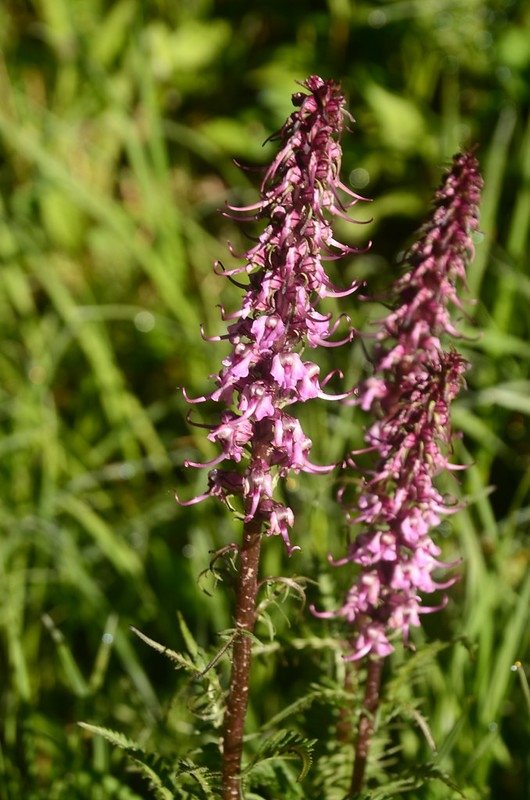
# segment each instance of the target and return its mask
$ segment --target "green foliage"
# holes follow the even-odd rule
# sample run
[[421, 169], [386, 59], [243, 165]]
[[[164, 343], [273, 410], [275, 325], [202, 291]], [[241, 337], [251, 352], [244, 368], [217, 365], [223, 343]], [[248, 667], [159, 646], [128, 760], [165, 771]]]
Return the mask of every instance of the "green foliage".
[[303, 780], [311, 767], [314, 741], [308, 740], [298, 734], [285, 730], [281, 730], [266, 739], [260, 746], [256, 754], [244, 773], [247, 780], [254, 778], [260, 767], [267, 761], [275, 761], [289, 756], [299, 758], [301, 769], [297, 779], [299, 781]]
[[[443, 165], [458, 146], [477, 141], [486, 181], [480, 234], [468, 284], [478, 303], [461, 316], [462, 346], [473, 366], [453, 423], [465, 436], [454, 457], [471, 465], [444, 489], [470, 503], [439, 530], [445, 557], [464, 559], [447, 610], [428, 617], [415, 639], [416, 653], [398, 651], [388, 664], [368, 773], [367, 797], [518, 799], [528, 794], [528, 713], [523, 675], [528, 673], [530, 455], [528, 242], [530, 229], [529, 10], [521, 0], [433, 0], [260, 4], [109, 0], [7, 0], [0, 8], [0, 658], [4, 666], [0, 700], [0, 794], [8, 800], [135, 800], [146, 795], [146, 780], [177, 799], [217, 797], [220, 723], [231, 641], [233, 572], [228, 544], [239, 539], [236, 522], [213, 502], [187, 509], [177, 507], [172, 494], [190, 497], [204, 488], [204, 475], [182, 468], [184, 458], [213, 455], [206, 437], [190, 428], [177, 386], [202, 394], [226, 351], [200, 341], [199, 323], [212, 335], [221, 329], [216, 304], [236, 307], [237, 290], [214, 277], [210, 264], [226, 254], [226, 238], [244, 250], [243, 234], [216, 212], [227, 200], [255, 198], [255, 176], [235, 169], [232, 156], [260, 165], [270, 159], [274, 144], [260, 145], [288, 115], [294, 82], [313, 72], [342, 80], [357, 124], [344, 141], [344, 177], [369, 181], [361, 190], [374, 198], [361, 226], [342, 227], [338, 236], [357, 245], [373, 239], [373, 250], [334, 266], [337, 284], [361, 276], [376, 294], [394, 277], [394, 260], [420, 222]], [[247, 798], [312, 797], [343, 800], [348, 788], [352, 755], [351, 733], [362, 694], [363, 672], [349, 672], [340, 655], [343, 631], [310, 618], [303, 607], [304, 597], [324, 608], [336, 604], [349, 578], [327, 567], [326, 553], [342, 553], [346, 534], [333, 478], [294, 477], [285, 489], [297, 519], [296, 541], [303, 551], [287, 560], [278, 541], [266, 543], [246, 748]], [[360, 446], [364, 417], [355, 409], [314, 406], [303, 411], [315, 461], [340, 460], [347, 448]], [[326, 311], [347, 311], [358, 328], [379, 316], [378, 308], [354, 300], [349, 308], [330, 301]], [[361, 347], [353, 348], [344, 382], [353, 383], [366, 365]], [[119, 750], [129, 754], [145, 779], [129, 771]], [[323, 369], [339, 367], [332, 350], [321, 357]], [[88, 718], [97, 724], [98, 737], [75, 724]], [[197, 578], [217, 552], [223, 553], [201, 580]], [[209, 415], [194, 407], [194, 420], [208, 424]]]
[[[173, 800], [185, 797], [203, 797], [208, 800], [214, 797], [209, 781], [210, 775], [207, 769], [198, 766], [189, 760], [178, 760], [173, 763], [155, 754], [148, 753], [137, 743], [118, 732], [86, 723], [78, 723], [82, 728], [94, 734], [101, 736], [114, 746], [124, 751], [133, 761], [141, 775], [148, 781], [151, 792], [160, 800]], [[190, 792], [182, 786], [190, 777], [197, 785], [197, 790]]]

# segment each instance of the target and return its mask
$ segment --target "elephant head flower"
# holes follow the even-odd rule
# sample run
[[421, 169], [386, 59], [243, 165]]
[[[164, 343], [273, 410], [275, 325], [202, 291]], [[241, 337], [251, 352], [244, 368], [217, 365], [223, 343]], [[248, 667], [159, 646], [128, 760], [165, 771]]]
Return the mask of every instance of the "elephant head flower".
[[440, 550], [431, 537], [431, 532], [456, 506], [449, 505], [435, 485], [436, 476], [446, 469], [455, 469], [449, 462], [452, 436], [450, 421], [450, 406], [463, 385], [467, 363], [454, 349], [444, 350], [444, 338], [459, 335], [450, 316], [451, 307], [460, 307], [458, 288], [465, 280], [465, 269], [474, 252], [470, 233], [478, 227], [478, 206], [482, 182], [473, 153], [457, 154], [435, 197], [433, 210], [417, 241], [403, 257], [405, 270], [392, 289], [393, 308], [380, 325], [373, 357], [374, 373], [361, 384], [356, 402], [366, 411], [373, 409], [377, 417], [366, 433], [367, 448], [375, 454], [375, 466], [364, 480], [351, 521], [362, 526], [362, 533], [355, 538], [346, 557], [335, 564], [357, 564], [359, 573], [341, 608], [330, 612], [314, 612], [323, 617], [344, 617], [355, 629], [351, 660], [367, 655], [386, 656], [394, 649], [391, 640], [398, 630], [407, 641], [410, 626], [420, 625], [420, 615], [440, 608], [423, 606], [421, 596], [449, 586], [455, 579], [438, 582], [433, 576], [434, 571], [447, 566], [439, 560]]
[[[243, 208], [228, 207], [230, 213], [250, 215], [250, 219], [268, 222], [255, 245], [244, 254], [244, 265], [222, 272], [228, 277], [249, 276], [240, 310], [223, 316], [231, 322], [224, 337], [232, 346], [216, 378], [216, 388], [210, 394], [188, 402], [212, 400], [226, 405], [219, 423], [211, 428], [208, 438], [219, 445], [222, 453], [206, 465], [188, 461], [188, 466], [210, 466], [208, 490], [191, 503], [213, 494], [226, 501], [232, 495], [241, 495], [246, 523], [255, 518], [262, 519], [268, 534], [281, 534], [290, 553], [294, 548], [290, 542], [289, 530], [295, 521], [292, 510], [273, 497], [275, 481], [291, 472], [319, 473], [331, 470], [335, 465], [317, 466], [310, 461], [311, 440], [305, 435], [298, 421], [285, 410], [290, 406], [316, 398], [339, 399], [349, 394], [330, 395], [323, 390], [330, 376], [321, 378], [318, 365], [303, 356], [304, 347], [333, 346], [349, 341], [355, 333], [349, 328], [342, 340], [331, 339], [339, 323], [315, 308], [321, 298], [351, 295], [358, 287], [356, 282], [343, 291], [332, 284], [324, 269], [323, 262], [355, 251], [334, 239], [330, 221], [336, 214], [347, 218], [346, 209], [362, 199], [340, 182], [341, 149], [339, 141], [346, 113], [339, 85], [312, 75], [303, 84], [304, 91], [292, 95], [295, 110], [277, 136], [282, 147], [263, 177], [259, 202]], [[224, 459], [234, 463], [225, 470], [216, 468]]]

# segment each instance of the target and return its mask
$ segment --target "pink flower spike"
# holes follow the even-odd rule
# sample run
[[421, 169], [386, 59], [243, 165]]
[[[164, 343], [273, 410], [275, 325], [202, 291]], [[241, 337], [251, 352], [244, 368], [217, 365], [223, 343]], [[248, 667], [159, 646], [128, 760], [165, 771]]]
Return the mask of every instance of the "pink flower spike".
[[[289, 553], [298, 549], [290, 544], [289, 533], [294, 523], [294, 513], [273, 498], [275, 482], [293, 472], [325, 474], [336, 465], [316, 465], [310, 459], [311, 442], [297, 421], [286, 413], [284, 408], [319, 397], [338, 401], [352, 393], [328, 395], [322, 390], [330, 376], [319, 384], [319, 365], [301, 359], [305, 346], [337, 347], [350, 341], [355, 334], [351, 330], [337, 341], [329, 341], [342, 319], [331, 325], [331, 315], [320, 313], [316, 304], [325, 296], [346, 297], [363, 284], [356, 282], [342, 292], [332, 285], [323, 265], [323, 257], [339, 258], [359, 251], [334, 239], [331, 223], [334, 217], [349, 219], [341, 195], [343, 188], [339, 178], [342, 154], [339, 141], [344, 125], [344, 100], [338, 84], [311, 75], [303, 84], [303, 91], [293, 95], [294, 111], [277, 135], [281, 148], [264, 174], [259, 198], [255, 202], [239, 207], [228, 202], [222, 212], [228, 218], [264, 220], [264, 228], [241, 257], [243, 264], [228, 268], [217, 260], [213, 271], [240, 287], [243, 293], [240, 309], [229, 312], [221, 305], [221, 319], [229, 323], [227, 334], [208, 338], [201, 326], [201, 335], [209, 342], [229, 341], [232, 349], [223, 360], [211, 394], [193, 398], [184, 393], [187, 403], [215, 402], [226, 405], [219, 424], [211, 426], [207, 437], [219, 446], [220, 454], [205, 464], [188, 460], [187, 467], [210, 467], [208, 496], [216, 496], [226, 503], [233, 493], [242, 497], [246, 523], [258, 518], [268, 535], [280, 535]], [[239, 472], [223, 471], [217, 467], [226, 458], [241, 465]], [[355, 202], [362, 199], [350, 191], [345, 194]], [[227, 245], [231, 255], [239, 258], [231, 244]]]
[[[457, 295], [458, 283], [465, 283], [465, 269], [473, 251], [470, 235], [478, 226], [478, 205], [482, 183], [473, 153], [458, 154], [435, 197], [433, 213], [420, 232], [420, 237], [402, 259], [409, 269], [396, 280], [392, 292], [393, 307], [385, 319], [380, 321], [373, 354], [373, 375], [360, 384], [356, 403], [365, 411], [375, 409], [376, 417], [364, 437], [376, 461], [362, 484], [355, 513], [348, 514], [348, 522], [363, 526], [345, 558], [331, 562], [340, 567], [353, 562], [359, 570], [341, 608], [325, 615], [345, 619], [356, 631], [349, 660], [357, 660], [369, 654], [384, 657], [394, 650], [387, 637], [394, 631], [399, 631], [407, 645], [410, 628], [420, 624], [420, 614], [435, 612], [447, 604], [446, 596], [438, 606], [421, 606], [421, 595], [449, 588], [458, 578], [435, 581], [434, 570], [455, 566], [439, 560], [440, 549], [429, 533], [447, 515], [458, 510], [461, 504], [450, 505], [436, 488], [435, 481], [440, 472], [461, 470], [462, 466], [449, 463], [447, 456], [451, 451], [450, 405], [464, 384], [465, 361], [454, 349], [444, 350], [444, 341], [459, 334], [450, 317], [451, 307], [462, 307]], [[345, 463], [356, 470], [355, 463], [348, 457]]]
[[385, 657], [394, 651], [394, 647], [392, 646], [379, 626], [370, 625], [358, 637], [354, 645], [353, 651], [350, 655], [345, 657], [345, 661], [354, 661], [359, 660], [368, 654], [371, 653], [380, 657]]

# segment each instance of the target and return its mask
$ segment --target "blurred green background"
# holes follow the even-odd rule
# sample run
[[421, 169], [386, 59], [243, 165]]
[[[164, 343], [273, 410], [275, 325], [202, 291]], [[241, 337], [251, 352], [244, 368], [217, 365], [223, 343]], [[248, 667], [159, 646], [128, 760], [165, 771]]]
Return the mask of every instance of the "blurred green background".
[[[185, 510], [175, 505], [174, 491], [187, 498], [205, 487], [205, 473], [181, 468], [184, 458], [214, 455], [202, 432], [189, 426], [179, 386], [193, 395], [206, 391], [225, 351], [200, 339], [201, 321], [210, 335], [223, 331], [217, 303], [236, 309], [239, 291], [212, 274], [214, 258], [229, 260], [225, 240], [244, 250], [244, 231], [217, 212], [226, 200], [253, 202], [259, 176], [236, 169], [231, 158], [259, 167], [272, 158], [276, 145], [261, 143], [284, 123], [297, 82], [314, 73], [341, 81], [357, 125], [344, 138], [343, 179], [374, 201], [357, 209], [364, 226], [337, 225], [338, 238], [360, 244], [373, 240], [371, 251], [332, 266], [341, 285], [361, 275], [375, 293], [395, 275], [394, 260], [421, 222], [448, 158], [461, 146], [476, 143], [486, 182], [476, 258], [469, 274], [469, 304], [459, 327], [470, 335], [461, 346], [472, 363], [468, 389], [454, 413], [455, 426], [465, 433], [456, 456], [472, 466], [447, 491], [463, 493], [470, 506], [441, 527], [446, 555], [465, 559], [447, 610], [428, 618], [416, 642], [463, 640], [420, 661], [400, 687], [403, 708], [420, 708], [389, 723], [402, 767], [412, 769], [433, 755], [415, 713], [427, 721], [437, 746], [436, 762], [470, 798], [524, 798], [530, 791], [530, 715], [512, 662], [528, 667], [530, 471], [530, 275], [527, 258], [530, 211], [530, 6], [522, 0], [397, 0], [393, 2], [225, 2], [152, 0], [4, 0], [0, 7], [0, 670], [0, 798], [144, 798], [146, 789], [117, 753], [75, 726], [81, 718], [133, 734], [152, 750], [184, 753], [198, 738], [186, 685], [172, 667], [128, 632], [130, 623], [176, 650], [184, 646], [179, 610], [202, 647], [218, 647], [217, 632], [230, 626], [230, 565], [218, 587], [197, 580], [214, 550], [238, 538], [237, 523], [214, 501]], [[288, 600], [290, 624], [271, 610], [277, 638], [256, 659], [249, 731], [281, 710], [310, 682], [341, 678], [341, 661], [327, 641], [336, 634]], [[264, 573], [320, 576], [311, 600], [333, 605], [347, 583], [347, 576], [329, 571], [325, 554], [343, 551], [346, 533], [332, 478], [300, 476], [285, 488], [298, 517], [294, 540], [303, 550], [288, 561], [278, 540], [265, 543]], [[324, 408], [317, 402], [303, 409], [304, 424], [314, 441], [314, 460], [326, 463], [362, 441], [362, 420], [352, 409]], [[316, 775], [306, 797], [341, 798], [331, 754], [336, 720], [322, 706], [294, 721], [317, 737], [326, 789]], [[360, 348], [321, 357], [323, 366], [348, 362], [345, 381], [358, 380], [365, 361]], [[358, 327], [381, 312], [352, 298], [328, 309], [348, 312]], [[452, 798], [449, 787], [429, 782], [415, 798]], [[398, 652], [388, 668], [389, 681], [408, 659]], [[192, 416], [205, 422], [212, 418], [200, 407]]]

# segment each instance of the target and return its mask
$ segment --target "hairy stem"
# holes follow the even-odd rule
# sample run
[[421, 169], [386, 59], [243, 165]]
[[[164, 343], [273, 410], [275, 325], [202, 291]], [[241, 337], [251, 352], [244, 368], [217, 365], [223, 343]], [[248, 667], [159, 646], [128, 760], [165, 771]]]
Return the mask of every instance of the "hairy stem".
[[[352, 710], [348, 703], [344, 703], [339, 710], [339, 716], [336, 729], [337, 733], [337, 740], [344, 744], [349, 743], [352, 737]], [[348, 694], [353, 694], [354, 688], [356, 688], [356, 681], [354, 680], [355, 670], [355, 666], [350, 662], [345, 662], [344, 692]]]
[[240, 553], [239, 578], [236, 597], [235, 626], [237, 631], [232, 650], [232, 669], [224, 720], [223, 743], [223, 763], [222, 767], [223, 779], [223, 800], [240, 800], [240, 777], [245, 717], [247, 711], [252, 648], [251, 635], [255, 622], [262, 520], [258, 517], [251, 520], [244, 527], [243, 542]]
[[352, 799], [360, 794], [363, 784], [370, 743], [374, 728], [374, 716], [379, 704], [381, 677], [383, 665], [383, 658], [369, 660], [365, 694], [359, 723], [357, 739], [355, 745], [355, 752], [354, 763], [350, 793]]

